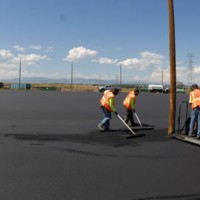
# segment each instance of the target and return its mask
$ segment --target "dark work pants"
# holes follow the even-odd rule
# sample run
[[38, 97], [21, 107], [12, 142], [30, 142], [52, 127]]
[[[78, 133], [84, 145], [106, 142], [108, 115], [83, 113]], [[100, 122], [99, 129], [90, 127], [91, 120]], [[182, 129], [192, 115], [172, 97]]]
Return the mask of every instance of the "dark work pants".
[[124, 120], [127, 124], [130, 120], [131, 125], [135, 124], [134, 123], [133, 113], [132, 109], [129, 109], [125, 108], [125, 111]]

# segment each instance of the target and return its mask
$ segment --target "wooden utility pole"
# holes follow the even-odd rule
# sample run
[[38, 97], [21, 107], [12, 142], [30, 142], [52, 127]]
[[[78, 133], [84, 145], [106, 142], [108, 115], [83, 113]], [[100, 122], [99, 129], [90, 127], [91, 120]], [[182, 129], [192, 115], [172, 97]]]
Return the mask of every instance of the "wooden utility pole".
[[168, 4], [169, 20], [169, 37], [170, 59], [170, 102], [169, 115], [168, 134], [169, 135], [174, 134], [175, 130], [175, 124], [176, 106], [176, 64], [175, 45], [175, 34], [174, 15], [174, 11], [173, 0], [168, 0]]

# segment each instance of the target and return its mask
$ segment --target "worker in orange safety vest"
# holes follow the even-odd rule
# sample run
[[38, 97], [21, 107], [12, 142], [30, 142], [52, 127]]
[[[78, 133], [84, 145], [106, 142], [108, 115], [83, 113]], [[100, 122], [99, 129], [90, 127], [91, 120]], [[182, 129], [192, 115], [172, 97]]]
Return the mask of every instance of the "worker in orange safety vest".
[[101, 131], [109, 131], [110, 129], [110, 125], [111, 115], [112, 117], [111, 112], [113, 112], [117, 115], [118, 114], [114, 106], [115, 100], [115, 96], [119, 93], [119, 89], [117, 88], [112, 88], [114, 89], [104, 91], [104, 94], [100, 101], [102, 112], [103, 110], [104, 117], [102, 121], [98, 124], [98, 129]]
[[132, 89], [134, 90], [128, 93], [130, 94], [128, 94], [123, 102], [123, 103], [125, 107], [125, 113], [124, 120], [127, 124], [130, 120], [131, 126], [135, 126], [138, 124], [134, 122], [133, 112], [135, 112], [135, 106], [136, 100], [136, 96], [139, 95], [139, 89], [135, 88], [136, 89]]
[[198, 86], [197, 84], [193, 84], [191, 88], [192, 91], [190, 93], [189, 103], [190, 103], [192, 111], [191, 112], [191, 117], [189, 129], [189, 136], [193, 136], [193, 131], [195, 122], [197, 122], [198, 126], [197, 127], [197, 139], [200, 139], [200, 89], [199, 91]]

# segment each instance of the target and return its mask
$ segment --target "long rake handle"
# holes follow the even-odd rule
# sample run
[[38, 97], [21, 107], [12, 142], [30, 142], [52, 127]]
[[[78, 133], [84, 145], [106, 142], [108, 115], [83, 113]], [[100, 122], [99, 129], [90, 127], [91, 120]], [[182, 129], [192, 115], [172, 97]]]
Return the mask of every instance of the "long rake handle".
[[136, 134], [128, 125], [121, 117], [118, 113], [117, 116], [123, 123], [131, 132], [133, 135], [137, 135]]
[[142, 124], [136, 112], [134, 112], [135, 115], [140, 126], [142, 127]]

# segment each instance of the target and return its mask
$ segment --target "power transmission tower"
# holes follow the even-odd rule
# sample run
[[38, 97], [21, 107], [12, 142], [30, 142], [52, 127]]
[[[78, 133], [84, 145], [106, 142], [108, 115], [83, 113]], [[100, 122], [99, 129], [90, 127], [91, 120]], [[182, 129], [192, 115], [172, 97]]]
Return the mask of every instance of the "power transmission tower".
[[189, 70], [188, 79], [189, 85], [192, 85], [194, 82], [193, 67], [193, 62], [194, 64], [193, 58], [194, 60], [194, 55], [191, 53], [190, 53], [186, 56], [188, 57], [188, 61], [187, 62], [189, 63], [188, 68], [189, 69], [188, 72]]

